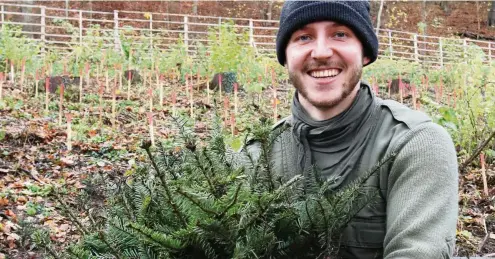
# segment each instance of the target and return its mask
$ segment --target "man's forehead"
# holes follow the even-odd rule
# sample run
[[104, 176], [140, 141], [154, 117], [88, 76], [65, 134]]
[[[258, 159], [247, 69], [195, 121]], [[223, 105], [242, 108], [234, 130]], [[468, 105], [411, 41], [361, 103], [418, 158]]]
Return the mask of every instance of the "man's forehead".
[[326, 27], [347, 27], [346, 25], [335, 21], [317, 21], [315, 22], [309, 23], [304, 25], [299, 28], [299, 30], [303, 30], [310, 29], [320, 24], [325, 26]]

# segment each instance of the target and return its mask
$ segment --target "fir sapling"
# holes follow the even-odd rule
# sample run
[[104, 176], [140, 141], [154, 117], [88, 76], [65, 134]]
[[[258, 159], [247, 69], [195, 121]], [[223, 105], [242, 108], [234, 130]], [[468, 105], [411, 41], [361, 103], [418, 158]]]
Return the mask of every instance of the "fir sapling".
[[213, 133], [206, 143], [201, 143], [185, 125], [185, 121], [176, 119], [180, 136], [167, 146], [158, 143], [155, 153], [151, 142], [144, 142], [142, 146], [151, 162], [135, 169], [108, 200], [107, 221], [103, 229], [83, 234], [83, 240], [70, 249], [83, 257], [78, 256], [73, 252], [72, 257], [88, 259], [90, 255], [96, 258], [220, 258], [326, 258], [333, 255], [339, 240], [335, 238], [354, 214], [374, 200], [379, 190], [363, 189], [363, 183], [383, 165], [396, 156], [392, 155], [385, 159], [359, 179], [340, 190], [332, 190], [333, 182], [320, 179], [318, 171], [314, 170], [286, 179], [273, 172], [271, 160], [271, 148], [286, 128], [282, 127], [273, 131], [268, 123], [252, 126], [250, 137], [246, 137], [244, 143], [248, 144], [248, 139], [256, 139], [260, 150], [259, 155], [252, 154], [247, 147], [237, 153], [229, 150], [220, 127], [222, 119], [217, 118]]

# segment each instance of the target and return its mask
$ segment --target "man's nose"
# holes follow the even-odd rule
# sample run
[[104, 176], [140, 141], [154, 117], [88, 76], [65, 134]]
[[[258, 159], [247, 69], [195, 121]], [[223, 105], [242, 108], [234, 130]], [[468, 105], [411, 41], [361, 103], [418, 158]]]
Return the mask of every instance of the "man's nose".
[[312, 53], [312, 58], [317, 59], [326, 59], [330, 58], [333, 54], [333, 50], [330, 42], [326, 38], [320, 37], [315, 42], [315, 44]]

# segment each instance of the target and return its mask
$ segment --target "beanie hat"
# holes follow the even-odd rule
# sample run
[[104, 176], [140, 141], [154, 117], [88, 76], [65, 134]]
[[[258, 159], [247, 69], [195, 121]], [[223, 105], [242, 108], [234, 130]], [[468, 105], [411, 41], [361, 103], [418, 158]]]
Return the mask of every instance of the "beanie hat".
[[368, 1], [334, 1], [336, 0], [310, 1], [286, 0], [282, 8], [280, 19], [280, 26], [277, 34], [276, 45], [277, 56], [279, 63], [283, 66], [286, 62], [285, 50], [293, 32], [312, 22], [328, 20], [334, 21], [350, 27], [356, 35], [363, 45], [364, 55], [370, 59], [369, 65], [376, 60], [378, 53], [378, 40], [372, 25], [369, 13], [370, 11], [370, 6]]

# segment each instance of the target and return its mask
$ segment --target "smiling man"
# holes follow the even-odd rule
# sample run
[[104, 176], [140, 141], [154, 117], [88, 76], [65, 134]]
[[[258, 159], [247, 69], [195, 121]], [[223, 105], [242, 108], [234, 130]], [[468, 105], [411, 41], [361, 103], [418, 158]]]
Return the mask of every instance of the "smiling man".
[[[343, 258], [451, 258], [456, 236], [458, 175], [456, 153], [451, 139], [447, 132], [422, 112], [412, 110], [396, 102], [378, 98], [367, 84], [361, 82], [362, 68], [377, 60], [378, 42], [369, 15], [369, 3], [364, 1], [286, 1], [282, 9], [276, 46], [278, 62], [287, 68], [290, 79], [296, 90], [291, 109], [292, 114], [274, 126], [288, 125], [288, 129], [281, 134], [273, 147], [272, 158], [275, 171], [287, 179], [299, 174], [307, 174], [315, 165], [323, 178], [334, 181], [333, 188], [339, 189], [356, 179], [391, 154], [396, 154], [395, 159], [381, 168], [378, 173], [367, 180], [366, 186], [380, 191], [378, 201], [360, 210], [343, 230], [338, 241], [339, 255]], [[256, 153], [256, 144], [250, 149]]]

